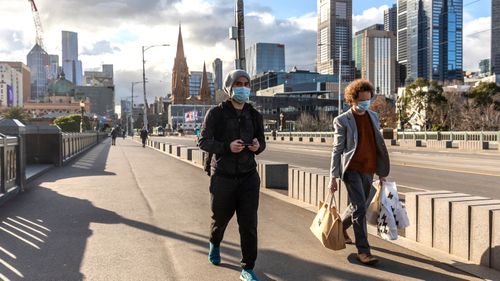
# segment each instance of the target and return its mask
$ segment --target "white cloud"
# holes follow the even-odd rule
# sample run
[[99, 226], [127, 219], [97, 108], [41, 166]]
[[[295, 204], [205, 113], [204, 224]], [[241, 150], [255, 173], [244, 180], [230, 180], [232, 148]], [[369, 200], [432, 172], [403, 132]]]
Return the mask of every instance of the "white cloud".
[[315, 12], [312, 12], [299, 17], [294, 17], [288, 18], [288, 22], [289, 21], [294, 24], [299, 28], [305, 30], [313, 31], [316, 32], [317, 28], [317, 16]]
[[377, 8], [375, 7], [362, 11], [364, 12], [360, 15], [353, 15], [353, 33], [370, 26], [374, 24], [383, 24], [384, 20], [383, 15], [384, 15], [384, 11], [388, 9], [389, 8], [387, 5], [383, 5]]
[[491, 33], [490, 29], [491, 25], [491, 17], [480, 17], [482, 18], [473, 19], [469, 21], [464, 23], [463, 33], [464, 31], [463, 46], [464, 70], [478, 70], [479, 68], [478, 64], [480, 60], [489, 58], [491, 53]]

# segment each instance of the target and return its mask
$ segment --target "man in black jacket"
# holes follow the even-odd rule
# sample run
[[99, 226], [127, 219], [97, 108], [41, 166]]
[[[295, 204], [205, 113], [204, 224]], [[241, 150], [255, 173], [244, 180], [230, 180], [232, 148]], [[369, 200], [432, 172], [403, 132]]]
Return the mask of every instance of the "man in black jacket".
[[242, 258], [241, 263], [242, 269], [240, 280], [258, 280], [253, 271], [254, 266], [257, 255], [257, 212], [259, 201], [259, 193], [260, 179], [256, 169], [255, 156], [265, 150], [265, 141], [262, 115], [258, 112], [248, 103], [250, 94], [249, 82], [251, 77], [243, 70], [235, 70], [229, 73], [225, 81], [224, 91], [230, 95], [230, 99], [213, 108], [207, 113], [202, 128], [199, 143], [200, 148], [212, 154], [212, 173], [210, 185], [212, 218], [210, 237], [209, 261], [216, 265], [220, 264], [220, 245], [227, 225], [236, 211], [241, 240]]

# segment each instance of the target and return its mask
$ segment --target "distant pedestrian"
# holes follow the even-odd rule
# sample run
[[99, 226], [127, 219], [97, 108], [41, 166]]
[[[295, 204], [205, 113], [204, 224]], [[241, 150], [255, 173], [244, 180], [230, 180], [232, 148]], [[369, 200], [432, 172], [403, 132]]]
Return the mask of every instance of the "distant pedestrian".
[[116, 139], [119, 133], [118, 128], [114, 127], [111, 131], [112, 143], [112, 145], [116, 145]]
[[125, 139], [126, 137], [126, 132], [124, 129], [122, 132], [122, 138]]
[[148, 139], [148, 130], [145, 128], [143, 128], [140, 133], [140, 135], [142, 142], [143, 147], [145, 147], [147, 139]]
[[208, 259], [212, 264], [217, 265], [221, 262], [220, 251], [220, 245], [227, 225], [236, 211], [239, 228], [242, 254], [240, 279], [246, 281], [254, 281], [258, 280], [253, 271], [257, 255], [257, 213], [259, 202], [259, 193], [260, 179], [256, 169], [255, 155], [260, 154], [266, 148], [262, 115], [248, 103], [250, 94], [249, 82], [251, 77], [243, 70], [234, 70], [228, 74], [224, 86], [224, 91], [230, 95], [230, 99], [211, 109], [207, 114], [203, 123], [199, 143], [199, 147], [211, 155], [206, 163], [206, 170], [211, 177], [210, 185], [212, 218]]
[[362, 264], [373, 265], [379, 261], [371, 255], [370, 247], [368, 241], [366, 215], [369, 196], [372, 185], [374, 174], [378, 175], [381, 182], [385, 182], [390, 170], [390, 162], [388, 152], [379, 128], [379, 120], [376, 113], [369, 110], [374, 93], [374, 89], [371, 82], [360, 79], [353, 82], [345, 89], [345, 101], [352, 106], [349, 110], [334, 119], [334, 141], [331, 162], [331, 174], [329, 188], [334, 193], [338, 188], [337, 179], [341, 179], [345, 183], [350, 204], [342, 216], [344, 235], [348, 244], [352, 244], [352, 240], [348, 236], [346, 231], [352, 224], [355, 236], [355, 242], [358, 252], [357, 258]]

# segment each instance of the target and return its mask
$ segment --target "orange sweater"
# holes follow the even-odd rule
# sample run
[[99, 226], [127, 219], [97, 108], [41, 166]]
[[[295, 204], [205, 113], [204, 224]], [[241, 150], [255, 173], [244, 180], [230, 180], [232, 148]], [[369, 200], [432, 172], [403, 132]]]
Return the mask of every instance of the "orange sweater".
[[347, 169], [348, 170], [371, 174], [374, 174], [376, 171], [376, 148], [375, 137], [373, 127], [368, 112], [362, 115], [358, 115], [353, 113], [356, 123], [358, 134], [358, 141], [356, 150], [354, 155]]

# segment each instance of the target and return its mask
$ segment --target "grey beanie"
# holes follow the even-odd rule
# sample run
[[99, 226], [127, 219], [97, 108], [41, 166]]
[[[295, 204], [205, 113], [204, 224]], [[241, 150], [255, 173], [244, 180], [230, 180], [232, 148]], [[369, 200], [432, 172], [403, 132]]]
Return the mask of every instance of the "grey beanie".
[[236, 69], [228, 73], [228, 74], [226, 77], [224, 84], [224, 90], [230, 97], [233, 83], [237, 80], [242, 77], [245, 77], [250, 83], [250, 78], [249, 74], [245, 71], [240, 69]]

